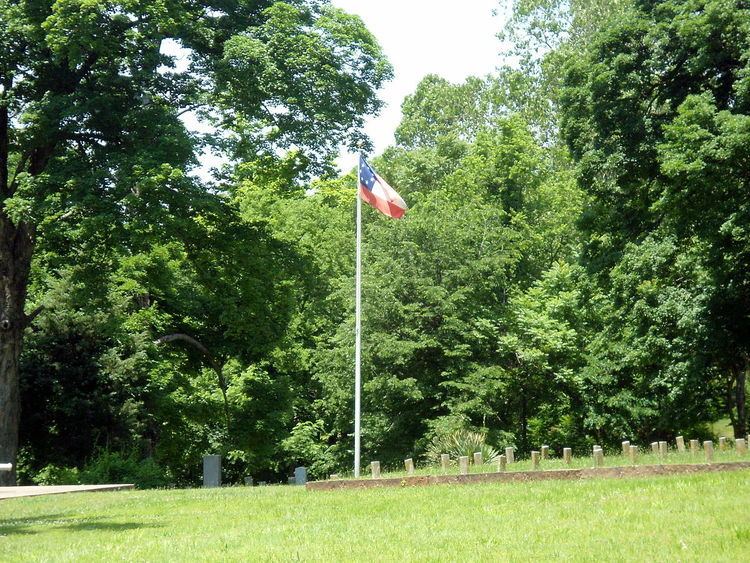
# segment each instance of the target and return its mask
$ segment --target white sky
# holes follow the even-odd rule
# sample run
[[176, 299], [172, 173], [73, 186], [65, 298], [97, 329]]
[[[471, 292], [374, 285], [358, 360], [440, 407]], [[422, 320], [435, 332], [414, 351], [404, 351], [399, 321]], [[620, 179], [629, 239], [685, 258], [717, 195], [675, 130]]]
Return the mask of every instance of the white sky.
[[[400, 108], [404, 97], [412, 93], [422, 78], [431, 73], [439, 75], [453, 82], [461, 82], [468, 76], [483, 76], [494, 71], [502, 62], [500, 41], [496, 37], [504, 22], [504, 6], [510, 2], [499, 0], [402, 0], [332, 0], [332, 4], [361, 17], [367, 27], [377, 39], [394, 68], [395, 77], [378, 94], [387, 104], [378, 117], [368, 119], [365, 130], [375, 144], [374, 154], [378, 154], [394, 142], [393, 134], [400, 121]], [[356, 165], [356, 154], [344, 154], [337, 161], [344, 172]], [[494, 9], [501, 13], [496, 17], [491, 16]]]

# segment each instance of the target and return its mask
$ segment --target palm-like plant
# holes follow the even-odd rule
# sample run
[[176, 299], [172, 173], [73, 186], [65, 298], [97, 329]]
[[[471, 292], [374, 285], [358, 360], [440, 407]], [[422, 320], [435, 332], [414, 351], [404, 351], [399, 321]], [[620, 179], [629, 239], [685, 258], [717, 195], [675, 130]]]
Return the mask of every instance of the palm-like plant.
[[466, 456], [472, 459], [475, 452], [481, 452], [483, 463], [494, 463], [498, 461], [500, 454], [495, 448], [486, 443], [486, 433], [466, 430], [459, 430], [449, 434], [437, 435], [434, 437], [427, 449], [427, 458], [434, 463], [439, 463], [442, 454], [448, 454], [454, 460], [462, 456]]

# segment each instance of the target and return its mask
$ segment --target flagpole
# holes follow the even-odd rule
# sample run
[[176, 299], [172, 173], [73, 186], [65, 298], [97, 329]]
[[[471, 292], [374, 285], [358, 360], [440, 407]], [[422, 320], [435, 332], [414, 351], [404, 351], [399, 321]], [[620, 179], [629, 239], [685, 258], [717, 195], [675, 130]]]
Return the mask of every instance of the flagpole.
[[355, 420], [354, 451], [354, 478], [360, 477], [360, 437], [361, 415], [361, 371], [360, 367], [361, 357], [361, 241], [362, 237], [361, 220], [361, 198], [359, 194], [360, 173], [360, 166], [358, 160], [357, 188], [356, 201], [357, 199], [356, 222], [356, 262], [355, 297], [355, 408], [354, 418]]

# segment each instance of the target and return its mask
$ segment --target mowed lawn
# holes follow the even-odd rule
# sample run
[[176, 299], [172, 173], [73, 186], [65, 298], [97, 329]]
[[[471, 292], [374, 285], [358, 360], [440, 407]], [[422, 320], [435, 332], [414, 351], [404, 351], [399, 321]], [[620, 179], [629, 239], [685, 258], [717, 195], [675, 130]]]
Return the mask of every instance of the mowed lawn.
[[750, 561], [750, 470], [725, 473], [624, 480], [598, 480], [477, 485], [441, 485], [428, 487], [312, 492], [293, 486], [73, 494], [0, 501], [0, 561], [187, 561], [191, 560], [284, 561], [374, 561], [585, 560], [675, 560]]

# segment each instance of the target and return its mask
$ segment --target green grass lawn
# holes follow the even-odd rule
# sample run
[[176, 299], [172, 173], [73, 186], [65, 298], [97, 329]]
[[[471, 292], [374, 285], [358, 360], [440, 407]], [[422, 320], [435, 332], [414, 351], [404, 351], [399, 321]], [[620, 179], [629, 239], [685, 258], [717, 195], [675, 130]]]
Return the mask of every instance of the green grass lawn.
[[734, 561], [747, 560], [750, 549], [750, 470], [724, 473], [635, 479], [417, 487], [321, 492], [309, 492], [297, 486], [74, 494], [0, 501], [0, 561], [148, 561], [219, 560], [286, 561], [293, 560], [337, 561], [552, 560], [689, 560]]

